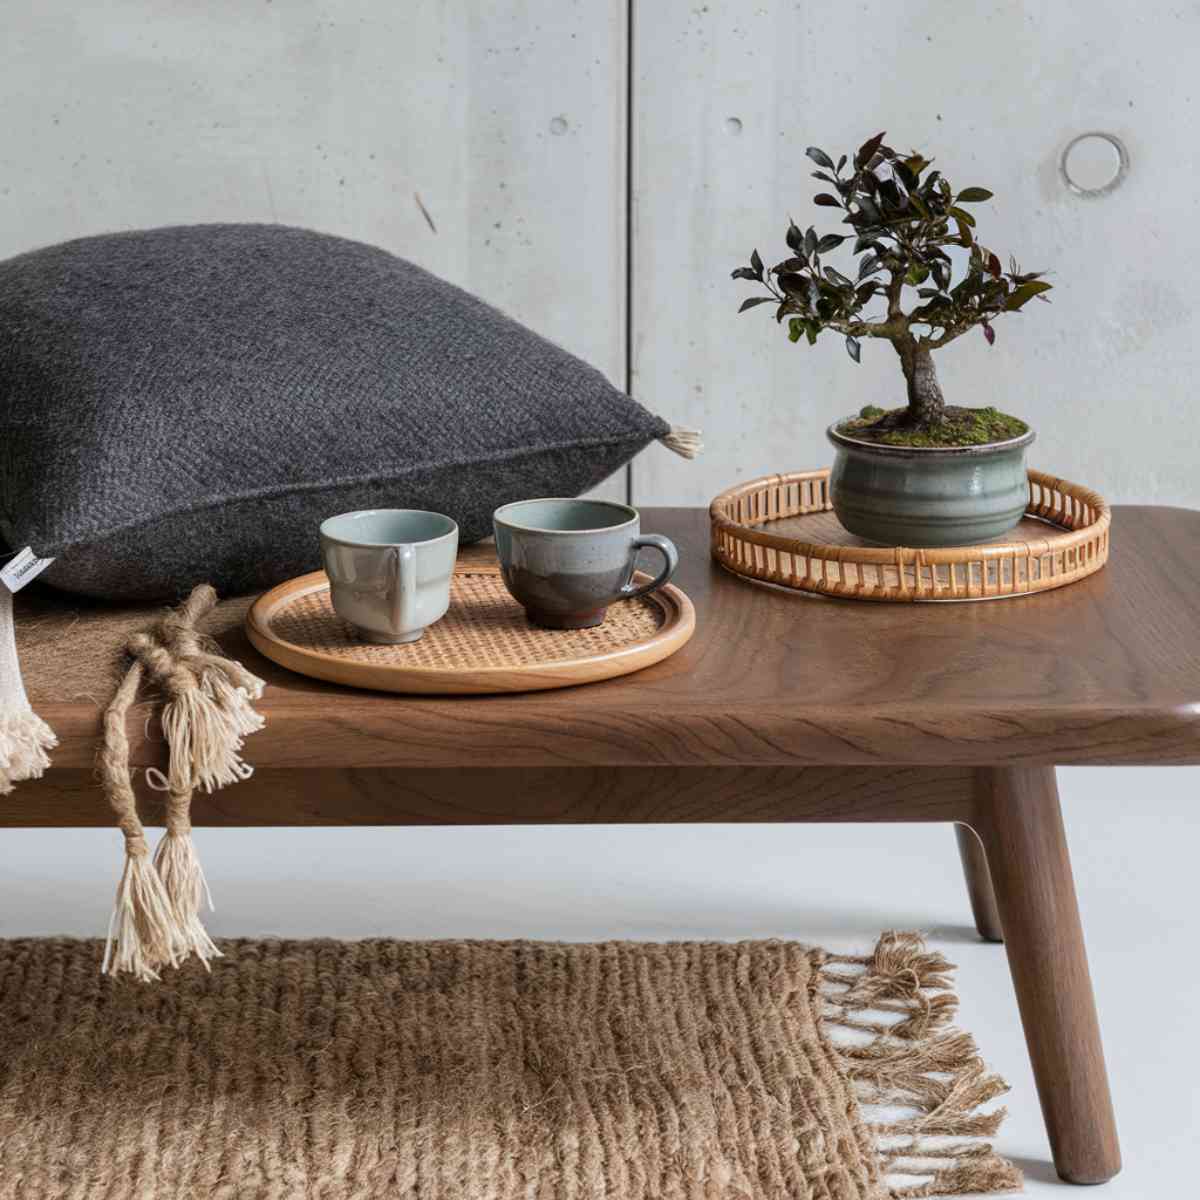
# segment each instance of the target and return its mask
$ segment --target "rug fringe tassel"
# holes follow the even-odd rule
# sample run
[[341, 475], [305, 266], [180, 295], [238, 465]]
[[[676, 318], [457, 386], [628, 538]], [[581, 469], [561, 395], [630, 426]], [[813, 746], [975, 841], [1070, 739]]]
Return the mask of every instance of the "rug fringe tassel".
[[660, 443], [668, 449], [686, 459], [695, 459], [703, 449], [702, 435], [700, 431], [680, 426], [673, 426], [668, 434], [659, 439]]
[[[979, 1139], [995, 1135], [1006, 1115], [1005, 1110], [981, 1111], [982, 1106], [1008, 1091], [1007, 1083], [986, 1068], [970, 1035], [947, 1028], [957, 1009], [957, 998], [950, 989], [953, 966], [914, 934], [885, 932], [870, 957], [827, 956], [821, 971], [821, 993], [826, 1003], [823, 1018], [827, 1031], [846, 1035], [832, 1039], [848, 1077], [854, 1082], [860, 1104], [865, 1107], [899, 1109], [910, 1115], [867, 1121], [894, 1198], [1013, 1191], [1022, 1187], [1022, 1172]], [[956, 1138], [950, 1145], [925, 1139]]]

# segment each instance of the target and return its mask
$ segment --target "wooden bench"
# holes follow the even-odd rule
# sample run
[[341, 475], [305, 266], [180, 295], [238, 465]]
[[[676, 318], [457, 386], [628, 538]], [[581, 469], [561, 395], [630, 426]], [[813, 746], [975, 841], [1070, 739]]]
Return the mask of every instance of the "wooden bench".
[[[1120, 1156], [1055, 781], [1055, 764], [1200, 764], [1200, 513], [1164, 508], [1119, 508], [1114, 512], [1112, 561], [1103, 572], [1066, 589], [1014, 600], [948, 605], [869, 604], [809, 597], [737, 579], [710, 560], [707, 512], [696, 509], [644, 510], [643, 528], [668, 534], [682, 550], [678, 582], [696, 603], [697, 633], [680, 654], [635, 676], [557, 692], [470, 698], [409, 698], [340, 689], [286, 673], [254, 653], [241, 629], [248, 600], [225, 601], [209, 620], [210, 632], [271, 685], [260, 706], [268, 725], [247, 744], [253, 779], [194, 802], [195, 824], [238, 826], [683, 822], [936, 821], [955, 823], [974, 914], [982, 937], [1004, 939], [1056, 1166], [1062, 1178], [1081, 1183], [1104, 1181], [1119, 1170]], [[96, 649], [121, 646], [123, 632], [144, 626], [149, 613], [58, 596], [36, 585], [18, 596], [18, 628], [30, 697], [61, 738], [52, 771], [0, 803], [0, 826], [92, 826], [112, 823], [92, 773], [102, 708], [110, 696], [121, 656]], [[164, 766], [163, 743], [145, 706], [131, 714], [129, 731], [136, 764]], [[38, 664], [64, 643], [79, 652], [54, 673]], [[143, 813], [150, 822], [161, 815], [157, 794], [145, 788]]]

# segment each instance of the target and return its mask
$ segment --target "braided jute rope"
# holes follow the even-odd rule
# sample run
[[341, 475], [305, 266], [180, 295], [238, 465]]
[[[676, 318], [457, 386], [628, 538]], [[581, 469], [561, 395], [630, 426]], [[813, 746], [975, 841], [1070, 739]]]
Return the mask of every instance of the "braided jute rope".
[[[203, 926], [200, 913], [209, 891], [191, 838], [190, 805], [196, 787], [209, 791], [250, 777], [253, 769], [240, 757], [245, 737], [265, 724], [250, 702], [261, 697], [265, 683], [239, 664], [214, 652], [195, 626], [218, 601], [211, 585], [199, 585], [179, 608], [163, 616], [151, 630], [131, 636], [125, 647], [132, 661], [105, 714], [100, 768], [104, 789], [125, 839], [126, 858], [110, 923], [102, 971], [113, 974], [128, 973], [143, 981], [157, 980], [161, 967], [177, 965], [193, 953], [206, 965], [221, 954]], [[168, 697], [161, 718], [169, 749], [169, 767], [164, 781], [159, 771], [146, 772], [150, 785], [166, 791], [165, 832], [151, 861], [144, 827], [139, 817], [130, 768], [126, 717], [144, 681], [155, 685]]]

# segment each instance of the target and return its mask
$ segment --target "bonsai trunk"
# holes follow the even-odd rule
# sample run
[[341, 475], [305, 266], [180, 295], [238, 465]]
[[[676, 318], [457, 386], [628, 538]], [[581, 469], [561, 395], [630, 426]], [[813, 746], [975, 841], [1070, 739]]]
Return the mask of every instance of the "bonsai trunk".
[[928, 348], [922, 347], [912, 336], [907, 335], [893, 343], [900, 357], [907, 387], [909, 421], [913, 426], [926, 427], [937, 425], [944, 418], [945, 402], [938, 381], [932, 356]]

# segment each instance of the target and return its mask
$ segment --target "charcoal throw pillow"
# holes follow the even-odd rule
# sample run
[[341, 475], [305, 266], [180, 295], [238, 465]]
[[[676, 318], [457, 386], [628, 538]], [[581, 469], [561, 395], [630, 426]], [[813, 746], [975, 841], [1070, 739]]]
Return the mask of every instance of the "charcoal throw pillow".
[[103, 597], [157, 600], [181, 593], [203, 579], [225, 594], [256, 590], [319, 565], [317, 524], [329, 514], [364, 507], [426, 507], [455, 517], [465, 543], [488, 535], [494, 507], [522, 497], [579, 494], [603, 480], [656, 438], [686, 453], [690, 440], [611, 385], [602, 374], [471, 295], [383, 249], [302, 229], [270, 225], [202, 225], [94, 236], [27, 253], [0, 264], [0, 537], [10, 551], [26, 547], [56, 560], [42, 578], [63, 589]]

